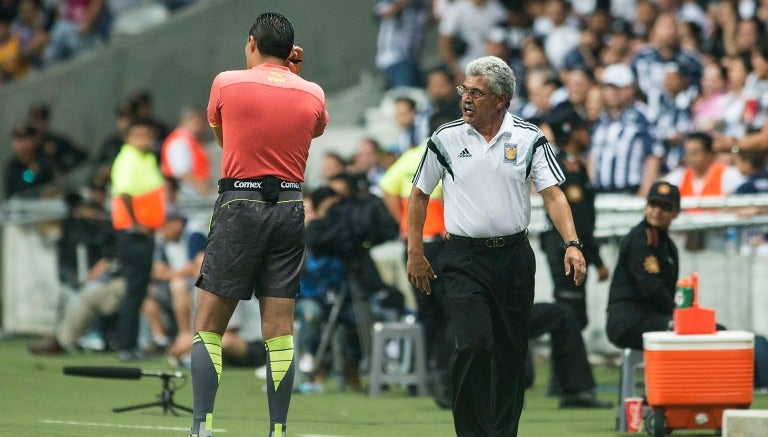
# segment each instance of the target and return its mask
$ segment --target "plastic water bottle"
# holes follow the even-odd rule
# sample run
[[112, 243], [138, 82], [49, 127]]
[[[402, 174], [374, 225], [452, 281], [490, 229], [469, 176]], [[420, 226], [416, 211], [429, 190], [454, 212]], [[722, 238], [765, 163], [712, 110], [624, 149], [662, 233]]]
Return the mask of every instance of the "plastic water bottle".
[[692, 281], [688, 278], [682, 278], [677, 282], [676, 289], [676, 293], [674, 299], [677, 308], [687, 308], [693, 306], [694, 289]]

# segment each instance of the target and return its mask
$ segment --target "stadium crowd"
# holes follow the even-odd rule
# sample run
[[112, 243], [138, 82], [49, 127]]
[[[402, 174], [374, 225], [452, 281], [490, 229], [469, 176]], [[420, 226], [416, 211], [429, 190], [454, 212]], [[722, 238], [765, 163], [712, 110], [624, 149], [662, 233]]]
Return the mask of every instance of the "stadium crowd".
[[143, 15], [143, 20], [159, 23], [172, 12], [197, 0], [161, 0], [157, 2], [148, 2], [140, 0], [5, 0], [0, 3], [0, 83], [21, 79], [31, 71], [47, 67], [77, 56], [82, 53], [109, 42], [110, 37], [116, 32], [130, 32], [119, 24], [123, 18], [141, 18], [137, 11], [153, 9], [156, 15]]
[[[438, 121], [461, 117], [456, 87], [463, 84], [465, 65], [479, 56], [492, 55], [507, 61], [518, 78], [518, 90], [508, 111], [541, 127], [554, 147], [571, 146], [573, 132], [582, 132], [581, 146], [570, 148], [563, 164], [584, 167], [588, 178], [565, 191], [569, 201], [579, 201], [588, 191], [646, 196], [653, 184], [661, 179], [678, 186], [681, 196], [723, 196], [732, 194], [768, 192], [768, 1], [762, 0], [576, 0], [451, 0], [380, 0], [374, 8], [379, 28], [376, 63], [387, 86], [381, 106], [390, 105], [395, 129], [386, 136], [360, 138], [353, 156], [330, 152], [322, 157], [322, 186], [305, 187], [305, 210], [309, 247], [305, 276], [296, 307], [296, 319], [300, 324], [298, 368], [305, 376], [297, 385], [304, 391], [319, 391], [330, 358], [315, 356], [335, 299], [349, 299], [340, 312], [342, 373], [347, 388], [362, 389], [358, 372], [365, 368], [365, 337], [373, 320], [414, 320], [436, 326], [450, 322], [438, 303], [429, 301], [403, 283], [404, 253], [379, 249], [403, 237], [402, 187], [387, 180], [388, 170], [399, 171], [398, 179], [407, 179], [409, 172], [395, 164], [425, 142]], [[72, 329], [76, 303], [61, 316], [67, 328], [45, 343], [29, 346], [33, 353], [66, 353], [78, 348], [76, 338], [94, 328], [107, 347], [114, 347], [109, 319], [118, 312], [122, 283], [109, 220], [112, 165], [135, 124], [151, 126], [157, 139], [151, 145], [165, 179], [168, 200], [178, 195], [205, 198], [214, 190], [204, 114], [183, 109], [175, 129], [153, 114], [151, 94], [138, 91], [115, 111], [115, 131], [89, 160], [91, 180], [80, 192], [66, 195], [69, 212], [62, 224], [60, 279], [70, 292], [88, 303], [87, 293], [106, 293], [116, 300], [106, 307], [94, 308]], [[21, 78], [27, 70], [59, 62], [109, 36], [107, 10], [119, 2], [63, 0], [56, 2], [0, 0], [0, 81]], [[167, 222], [154, 236], [157, 240], [150, 289], [141, 309], [152, 329], [141, 354], [121, 355], [126, 360], [140, 359], [148, 352], [162, 350], [182, 365], [188, 359], [192, 298], [199, 264], [201, 228], [170, 203]], [[49, 131], [51, 115], [45, 105], [34, 105], [12, 133], [13, 156], [4, 169], [6, 197], [63, 196], [56, 181], [85, 161], [88, 154], [61, 133]], [[257, 366], [264, 363], [263, 346], [237, 337], [238, 326], [232, 326], [227, 362]], [[434, 388], [444, 376], [445, 351], [433, 344], [445, 339], [428, 338]], [[88, 249], [88, 276], [79, 278], [75, 252], [84, 243]], [[438, 29], [437, 47], [423, 47], [429, 25]], [[586, 323], [581, 314], [561, 316], [578, 330]], [[397, 361], [399, 344], [388, 346], [393, 369], [406, 364]], [[765, 232], [751, 232], [755, 245], [765, 244]], [[445, 406], [445, 395], [438, 387], [432, 390], [439, 405]], [[565, 406], [605, 406], [571, 399]], [[446, 237], [439, 227], [429, 237], [438, 242]], [[690, 235], [691, 249], [707, 244]], [[764, 213], [759, 208], [743, 209], [743, 215]], [[171, 8], [190, 1], [173, 1]]]

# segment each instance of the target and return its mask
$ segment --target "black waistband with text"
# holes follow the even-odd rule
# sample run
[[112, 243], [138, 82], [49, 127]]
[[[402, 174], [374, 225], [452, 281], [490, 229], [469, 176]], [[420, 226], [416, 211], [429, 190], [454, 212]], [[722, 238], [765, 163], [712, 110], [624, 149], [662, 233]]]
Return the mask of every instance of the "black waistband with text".
[[285, 191], [301, 191], [301, 182], [295, 182], [285, 181], [272, 177], [267, 177], [256, 179], [246, 179], [224, 178], [218, 180], [218, 193], [222, 193], [226, 191], [261, 191], [270, 190]]

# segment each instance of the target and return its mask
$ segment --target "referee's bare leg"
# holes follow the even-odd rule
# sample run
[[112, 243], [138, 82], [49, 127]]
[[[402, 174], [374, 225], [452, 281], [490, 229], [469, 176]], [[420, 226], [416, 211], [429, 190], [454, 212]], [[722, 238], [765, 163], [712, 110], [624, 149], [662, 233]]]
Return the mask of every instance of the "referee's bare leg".
[[222, 369], [221, 339], [233, 312], [239, 301], [235, 299], [218, 296], [203, 289], [198, 288], [197, 297], [197, 306], [194, 324], [195, 328], [191, 357], [191, 368], [193, 391], [193, 423], [190, 436], [211, 437], [213, 428], [213, 409]]

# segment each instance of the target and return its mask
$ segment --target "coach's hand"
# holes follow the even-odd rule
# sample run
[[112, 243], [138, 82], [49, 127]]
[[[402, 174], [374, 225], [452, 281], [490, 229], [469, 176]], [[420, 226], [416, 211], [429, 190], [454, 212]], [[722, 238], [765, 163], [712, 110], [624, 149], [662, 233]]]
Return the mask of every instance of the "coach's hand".
[[429, 262], [423, 254], [419, 256], [409, 256], [407, 260], [407, 274], [409, 282], [418, 289], [428, 294], [431, 294], [431, 286], [430, 281], [437, 278]]
[[291, 53], [288, 58], [286, 62], [286, 66], [295, 74], [299, 74], [302, 68], [303, 62], [303, 50], [300, 46], [294, 45]]
[[586, 262], [580, 249], [572, 246], [566, 249], [564, 262], [565, 264], [565, 274], [568, 275], [573, 271], [573, 277], [575, 285], [580, 285], [584, 282], [586, 275]]

